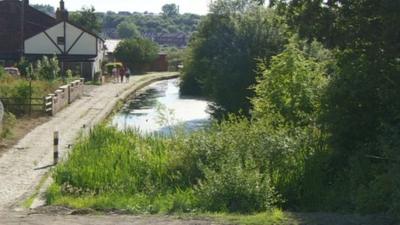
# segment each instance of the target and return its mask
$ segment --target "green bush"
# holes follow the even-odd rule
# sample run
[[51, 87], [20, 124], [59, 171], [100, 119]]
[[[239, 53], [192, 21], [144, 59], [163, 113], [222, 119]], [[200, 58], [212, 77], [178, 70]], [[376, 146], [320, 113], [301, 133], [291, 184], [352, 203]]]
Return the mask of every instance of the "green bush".
[[222, 212], [234, 212], [247, 213], [268, 210], [277, 205], [277, 195], [267, 177], [254, 170], [246, 170], [233, 164], [227, 164], [218, 171], [205, 170], [205, 179], [198, 186], [196, 190], [200, 204], [200, 207], [207, 211]]
[[55, 56], [49, 59], [48, 57], [44, 56], [43, 56], [42, 60], [37, 61], [35, 71], [35, 73], [37, 73], [39, 79], [50, 80], [56, 80], [54, 79], [60, 78], [60, 70], [59, 63], [56, 57]]
[[19, 62], [18, 61], [17, 67], [19, 70], [22, 76], [27, 77], [29, 76], [27, 75], [31, 75], [31, 65], [27, 59], [23, 57], [22, 57]]
[[0, 68], [0, 80], [3, 79], [3, 78], [6, 74], [4, 69], [1, 65]]
[[4, 121], [0, 122], [0, 139], [5, 138], [12, 136], [12, 129], [15, 125], [16, 123], [16, 119], [14, 115], [12, 113], [6, 112], [5, 114], [4, 112], [3, 120]]
[[39, 100], [33, 100], [32, 103], [35, 104], [42, 104], [42, 98], [48, 94], [53, 92], [64, 83], [60, 80], [51, 81], [43, 80], [32, 80], [31, 85], [33, 86], [31, 91], [29, 81], [23, 78], [16, 78], [12, 76], [5, 74], [0, 79], [0, 97], [5, 98], [10, 98], [10, 100], [3, 101], [7, 111], [11, 112], [18, 116], [23, 114], [27, 112], [28, 107], [13, 105], [14, 104], [28, 104], [29, 100], [30, 92], [32, 91], [32, 98], [36, 98]]

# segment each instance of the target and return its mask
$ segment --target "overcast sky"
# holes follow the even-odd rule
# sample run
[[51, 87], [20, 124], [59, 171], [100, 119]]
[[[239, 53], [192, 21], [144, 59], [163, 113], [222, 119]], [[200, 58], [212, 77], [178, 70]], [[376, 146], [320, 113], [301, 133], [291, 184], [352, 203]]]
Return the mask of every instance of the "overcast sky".
[[[97, 11], [105, 12], [110, 10], [118, 12], [119, 11], [142, 12], [146, 11], [151, 12], [158, 13], [161, 11], [161, 7], [165, 4], [174, 3], [180, 6], [180, 12], [183, 13], [187, 12], [199, 14], [206, 14], [208, 10], [208, 5], [211, 0], [64, 0], [67, 9], [71, 11], [77, 10], [85, 6], [89, 6], [93, 5]], [[56, 8], [59, 4], [59, 0], [30, 0], [30, 4], [48, 4]]]

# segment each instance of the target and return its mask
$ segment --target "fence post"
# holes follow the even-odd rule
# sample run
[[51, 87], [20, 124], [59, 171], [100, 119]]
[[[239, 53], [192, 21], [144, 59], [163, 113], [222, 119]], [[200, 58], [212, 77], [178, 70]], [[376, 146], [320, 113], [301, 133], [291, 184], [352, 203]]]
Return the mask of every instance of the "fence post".
[[47, 99], [45, 95], [43, 98], [43, 103], [42, 110], [45, 114], [47, 112], [46, 109], [47, 108], [46, 105], [47, 102], [46, 101]]
[[57, 165], [59, 158], [59, 133], [60, 132], [56, 131], [54, 133], [54, 156], [53, 154], [54, 161], [54, 165]]
[[33, 79], [29, 78], [29, 116], [31, 116], [32, 112], [32, 80]]

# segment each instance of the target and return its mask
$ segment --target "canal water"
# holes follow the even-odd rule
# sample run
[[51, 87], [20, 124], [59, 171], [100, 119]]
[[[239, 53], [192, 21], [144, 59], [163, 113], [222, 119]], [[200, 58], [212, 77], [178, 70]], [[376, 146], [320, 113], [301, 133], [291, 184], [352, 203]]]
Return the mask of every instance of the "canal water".
[[208, 101], [191, 98], [182, 98], [179, 94], [179, 79], [171, 79], [162, 81], [156, 82], [137, 92], [129, 98], [123, 107], [112, 119], [112, 124], [121, 130], [130, 129], [136, 129], [143, 133], [155, 133], [160, 132], [164, 134], [168, 134], [176, 127], [182, 128], [188, 131], [192, 131], [205, 126], [210, 123], [210, 115], [207, 111]]

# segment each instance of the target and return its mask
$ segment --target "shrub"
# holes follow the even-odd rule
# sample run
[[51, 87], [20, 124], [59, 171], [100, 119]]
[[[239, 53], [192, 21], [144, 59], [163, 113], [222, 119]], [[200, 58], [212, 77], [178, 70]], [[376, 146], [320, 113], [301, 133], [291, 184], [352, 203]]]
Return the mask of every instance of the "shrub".
[[222, 167], [220, 171], [205, 170], [205, 181], [201, 181], [197, 188], [197, 193], [200, 205], [204, 210], [220, 212], [235, 212], [246, 213], [268, 210], [275, 206], [279, 199], [267, 177], [254, 170], [252, 171], [246, 170], [233, 164], [229, 164]]
[[[28, 80], [21, 78], [16, 78], [12, 76], [8, 75], [4, 75], [0, 80], [0, 97], [5, 98], [9, 98], [11, 99], [3, 102], [5, 106], [7, 111], [14, 113], [15, 115], [19, 115], [23, 114], [27, 112], [27, 107], [14, 105], [17, 104], [28, 104], [29, 100], [30, 92], [32, 91], [32, 97], [40, 99], [57, 89], [63, 82], [59, 80], [52, 81], [36, 80], [32, 80], [31, 84], [33, 89], [30, 91], [30, 85]], [[43, 101], [39, 100], [33, 100], [32, 103], [35, 104], [39, 104]]]
[[15, 125], [16, 123], [16, 119], [14, 115], [12, 113], [6, 112], [5, 114], [4, 112], [3, 120], [4, 121], [0, 122], [0, 138], [6, 138], [11, 136], [12, 134], [12, 129]]
[[17, 67], [19, 70], [22, 76], [27, 77], [27, 76], [30, 75], [30, 74], [31, 70], [30, 72], [31, 65], [27, 59], [23, 57], [22, 57], [19, 62], [18, 61]]
[[59, 63], [56, 57], [55, 56], [49, 59], [48, 57], [44, 56], [43, 57], [43, 58], [36, 63], [35, 73], [37, 73], [37, 77], [40, 79], [49, 80], [54, 80], [60, 77], [60, 70]]
[[4, 69], [1, 65], [0, 68], [0, 80], [3, 79], [3, 78], [6, 74]]

